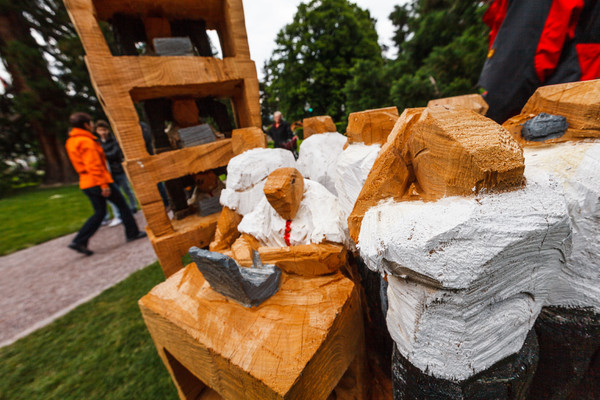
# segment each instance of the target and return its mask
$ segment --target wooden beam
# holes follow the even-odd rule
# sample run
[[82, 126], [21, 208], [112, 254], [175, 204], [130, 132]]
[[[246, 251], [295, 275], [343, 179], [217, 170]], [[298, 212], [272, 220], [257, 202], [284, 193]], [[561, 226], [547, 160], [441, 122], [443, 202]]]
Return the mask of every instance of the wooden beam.
[[384, 108], [351, 113], [348, 119], [348, 126], [346, 132], [349, 144], [356, 143], [363, 143], [366, 145], [371, 145], [376, 143], [381, 144], [385, 143], [395, 124], [399, 117], [397, 107]]

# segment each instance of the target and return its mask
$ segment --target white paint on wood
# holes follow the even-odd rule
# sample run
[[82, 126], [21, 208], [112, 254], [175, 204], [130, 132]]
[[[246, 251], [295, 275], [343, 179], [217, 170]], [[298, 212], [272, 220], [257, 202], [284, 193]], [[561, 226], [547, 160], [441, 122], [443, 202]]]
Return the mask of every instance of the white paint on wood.
[[295, 161], [293, 155], [290, 151], [282, 149], [256, 148], [247, 151], [231, 159], [227, 168], [227, 177], [226, 188], [222, 191], [220, 200], [222, 205], [226, 206], [242, 215], [245, 215], [252, 211], [259, 202], [264, 196], [263, 191], [267, 176], [276, 169], [288, 167], [295, 167]]
[[381, 149], [381, 144], [366, 145], [361, 143], [350, 144], [342, 153], [337, 160], [335, 186], [341, 210], [346, 221], [351, 212], [372, 167]]
[[[345, 238], [342, 219], [337, 198], [322, 185], [317, 182], [305, 180], [304, 196], [297, 213], [291, 224], [290, 245], [317, 244], [326, 241], [338, 243], [343, 243]], [[245, 215], [238, 227], [239, 232], [254, 236], [263, 246], [276, 247], [283, 247], [287, 246], [284, 239], [286, 222], [269, 203], [264, 195], [253, 212]]]
[[389, 273], [387, 326], [402, 355], [423, 372], [445, 379], [464, 380], [519, 350], [546, 300], [570, 250], [571, 228], [560, 183], [541, 172], [530, 171], [526, 174], [527, 184], [524, 188], [509, 192], [468, 197], [452, 197], [433, 202], [402, 202], [384, 201], [365, 214], [359, 238], [359, 249], [369, 268]]
[[335, 195], [337, 194], [335, 185], [336, 177], [336, 168], [338, 157], [342, 154], [343, 148], [347, 140], [345, 136], [335, 132], [316, 134], [311, 136], [302, 142], [300, 149], [299, 157], [297, 161], [297, 168], [304, 177], [320, 183]]
[[573, 230], [573, 240], [572, 251], [548, 299], [549, 305], [568, 307], [592, 307], [600, 313], [600, 142], [590, 143], [564, 143], [551, 146], [525, 148], [526, 169], [541, 169], [554, 175], [562, 183]]

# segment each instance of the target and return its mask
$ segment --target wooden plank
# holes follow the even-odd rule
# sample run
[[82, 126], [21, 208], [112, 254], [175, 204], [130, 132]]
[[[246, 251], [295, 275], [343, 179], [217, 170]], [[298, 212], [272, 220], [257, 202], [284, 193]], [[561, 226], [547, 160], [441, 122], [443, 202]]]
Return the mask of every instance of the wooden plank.
[[381, 144], [385, 143], [395, 124], [399, 117], [397, 107], [384, 108], [352, 113], [349, 116], [346, 134], [348, 138], [348, 143], [363, 143], [366, 145], [371, 145], [376, 143]]
[[208, 246], [214, 235], [219, 213], [204, 217], [197, 215], [191, 215], [181, 220], [176, 220], [172, 221], [173, 229], [173, 233], [160, 236], [155, 236], [151, 230], [147, 233], [159, 260], [165, 276], [168, 277], [180, 270], [183, 266], [181, 259], [188, 251], [190, 247], [195, 246], [202, 248]]
[[339, 273], [311, 279], [284, 275], [281, 290], [257, 308], [249, 309], [227, 299], [210, 288], [194, 265], [188, 265], [142, 298], [139, 303], [145, 321], [157, 346], [163, 347], [198, 378], [225, 398], [266, 399], [288, 399], [327, 398], [358, 353], [363, 339], [362, 318], [357, 290], [352, 282]]
[[227, 165], [230, 159], [234, 156], [231, 146], [231, 139], [223, 139], [211, 143], [163, 153], [156, 155], [126, 161], [124, 164], [131, 181], [142, 182], [144, 185], [135, 185], [136, 194], [140, 203], [145, 204], [156, 200], [156, 190], [155, 186], [158, 182], [165, 181]]

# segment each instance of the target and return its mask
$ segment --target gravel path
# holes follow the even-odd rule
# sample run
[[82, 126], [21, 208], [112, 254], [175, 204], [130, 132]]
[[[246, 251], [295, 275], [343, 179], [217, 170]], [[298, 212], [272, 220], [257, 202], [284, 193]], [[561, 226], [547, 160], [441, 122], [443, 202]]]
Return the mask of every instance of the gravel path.
[[[6, 346], [49, 323], [121, 281], [134, 272], [155, 261], [156, 257], [149, 240], [145, 238], [126, 244], [123, 225], [115, 227], [103, 227], [90, 239], [89, 248], [96, 253], [88, 258], [66, 247], [75, 234], [71, 234], [0, 258], [0, 347]], [[135, 217], [141, 230], [146, 224], [142, 213], [138, 212]]]

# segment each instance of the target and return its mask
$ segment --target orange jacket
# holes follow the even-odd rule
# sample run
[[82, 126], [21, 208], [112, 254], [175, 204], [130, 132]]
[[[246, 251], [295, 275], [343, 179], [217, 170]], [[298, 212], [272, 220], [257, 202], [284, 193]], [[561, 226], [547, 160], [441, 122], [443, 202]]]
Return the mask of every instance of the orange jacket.
[[92, 133], [84, 129], [76, 128], [72, 128], [65, 146], [69, 157], [74, 168], [79, 175], [79, 184], [81, 189], [85, 189], [97, 186], [105, 189], [113, 180], [111, 175], [107, 168], [105, 155], [102, 148]]

